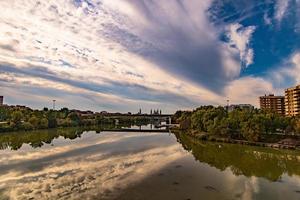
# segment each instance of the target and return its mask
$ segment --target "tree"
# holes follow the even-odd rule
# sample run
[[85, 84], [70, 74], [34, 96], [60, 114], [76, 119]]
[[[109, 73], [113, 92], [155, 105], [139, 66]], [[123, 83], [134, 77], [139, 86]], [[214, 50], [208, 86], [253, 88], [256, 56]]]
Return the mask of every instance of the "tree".
[[261, 134], [265, 131], [265, 127], [264, 127], [263, 123], [259, 117], [255, 116], [254, 117], [245, 122], [242, 123], [241, 130], [242, 134], [244, 137], [246, 139], [250, 141], [256, 142], [259, 141]]
[[73, 112], [69, 114], [67, 118], [71, 120], [73, 124], [77, 126], [78, 125], [80, 125], [81, 121], [81, 119], [79, 115], [75, 112]]
[[60, 112], [64, 114], [64, 118], [67, 117], [70, 112], [68, 108], [65, 107], [61, 109]]
[[19, 126], [20, 125], [22, 121], [23, 115], [20, 111], [14, 111], [12, 114], [11, 121], [17, 126]]
[[3, 106], [0, 106], [0, 121], [5, 121], [9, 118], [10, 112], [11, 111], [7, 108]]
[[48, 128], [48, 120], [46, 118], [42, 118], [40, 121], [40, 128], [44, 129], [47, 128]]
[[25, 122], [22, 124], [22, 128], [26, 131], [27, 131], [31, 130], [35, 128], [30, 122]]
[[32, 128], [37, 129], [39, 125], [39, 119], [37, 117], [33, 116], [27, 121], [34, 127]]
[[202, 110], [198, 110], [192, 114], [191, 119], [191, 125], [193, 129], [196, 129], [200, 131], [206, 131], [206, 130], [203, 123], [203, 118], [206, 111]]
[[296, 119], [298, 120], [295, 120], [294, 127], [295, 132], [296, 134], [300, 134], [300, 119]]
[[56, 113], [52, 111], [50, 111], [47, 116], [48, 124], [48, 128], [56, 128], [57, 126], [57, 124]]

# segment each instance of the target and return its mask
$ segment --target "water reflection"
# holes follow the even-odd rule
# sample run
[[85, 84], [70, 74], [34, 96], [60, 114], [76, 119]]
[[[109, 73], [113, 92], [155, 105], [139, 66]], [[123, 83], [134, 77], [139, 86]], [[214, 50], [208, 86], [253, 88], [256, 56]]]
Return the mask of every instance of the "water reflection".
[[0, 153], [0, 199], [126, 199], [130, 200], [139, 199], [220, 199], [300, 199], [300, 173], [299, 152], [276, 150], [245, 146], [199, 142], [183, 135], [176, 135], [165, 133], [113, 132], [101, 132], [80, 130], [73, 128], [47, 131], [41, 131], [0, 135], [0, 142], [2, 149]]
[[[94, 131], [100, 135], [100, 132], [109, 130], [111, 131], [125, 129], [129, 129], [152, 130], [160, 130], [159, 128], [155, 128], [151, 123], [147, 125], [138, 125], [140, 126], [132, 125], [127, 127], [110, 125], [112, 126], [92, 127], [88, 127], [84, 128], [80, 127], [67, 128], [55, 129], [43, 130], [33, 131], [22, 133], [22, 132], [0, 133], [0, 150], [9, 149], [13, 150], [17, 150], [21, 148], [23, 144], [29, 144], [31, 147], [36, 148], [42, 147], [45, 144], [51, 144], [53, 140], [62, 137], [65, 139], [73, 140], [77, 138], [80, 138], [84, 131]], [[161, 128], [161, 130], [165, 130], [165, 128]]]
[[18, 132], [8, 133], [4, 133], [0, 134], [0, 149], [7, 149], [16, 150], [20, 149], [23, 145], [24, 144], [29, 144], [31, 147], [36, 148], [41, 147], [45, 144], [51, 144], [53, 140], [59, 137], [63, 137], [65, 139], [70, 139], [72, 140], [77, 138], [81, 136], [83, 132], [88, 129], [69, 128], [67, 129], [56, 129], [44, 130], [34, 131], [23, 133]]
[[254, 147], [250, 146], [204, 142], [194, 139], [183, 134], [178, 134], [177, 136], [178, 142], [182, 144], [183, 148], [192, 153], [196, 160], [206, 163], [223, 171], [229, 168], [236, 175], [244, 175], [248, 177], [252, 176], [265, 178], [271, 181], [276, 181], [280, 180], [283, 174], [288, 174], [289, 176], [296, 175], [300, 176], [300, 155], [299, 151], [277, 150], [268, 148]]
[[[18, 134], [20, 137], [17, 143], [18, 151], [12, 151], [8, 149], [0, 151], [0, 197], [16, 199], [100, 199], [114, 199], [118, 193], [134, 183], [142, 179], [173, 161], [183, 156], [186, 152], [177, 145], [174, 137], [167, 134], [153, 133], [124, 133], [104, 132], [100, 134], [95, 134], [95, 132], [75, 132], [69, 129], [62, 132], [37, 134], [37, 132]], [[41, 148], [35, 149], [30, 146], [37, 141], [52, 141], [52, 145], [43, 144]], [[72, 138], [72, 141], [63, 138]], [[8, 145], [16, 144], [12, 142]]]

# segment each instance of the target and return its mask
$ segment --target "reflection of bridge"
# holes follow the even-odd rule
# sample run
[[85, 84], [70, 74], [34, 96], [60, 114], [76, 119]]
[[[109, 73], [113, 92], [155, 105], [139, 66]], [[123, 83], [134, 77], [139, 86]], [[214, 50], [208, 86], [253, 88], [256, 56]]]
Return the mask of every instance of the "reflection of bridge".
[[146, 132], [144, 133], [151, 132], [170, 132], [170, 130], [168, 129], [136, 129], [125, 128], [121, 129], [116, 129], [102, 130], [100, 131], [107, 132]]

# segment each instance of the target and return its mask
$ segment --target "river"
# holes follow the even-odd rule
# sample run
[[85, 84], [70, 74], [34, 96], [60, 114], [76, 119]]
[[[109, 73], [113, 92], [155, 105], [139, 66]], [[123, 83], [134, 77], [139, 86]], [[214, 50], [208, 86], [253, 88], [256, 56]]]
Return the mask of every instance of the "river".
[[66, 129], [0, 134], [0, 199], [99, 199], [150, 200], [170, 199], [174, 200], [215, 199], [222, 200], [241, 199], [245, 200], [258, 199], [271, 199], [300, 200], [300, 152], [238, 145], [234, 144], [223, 144], [198, 141], [181, 134], [146, 132], [111, 132], [87, 131], [70, 128]]

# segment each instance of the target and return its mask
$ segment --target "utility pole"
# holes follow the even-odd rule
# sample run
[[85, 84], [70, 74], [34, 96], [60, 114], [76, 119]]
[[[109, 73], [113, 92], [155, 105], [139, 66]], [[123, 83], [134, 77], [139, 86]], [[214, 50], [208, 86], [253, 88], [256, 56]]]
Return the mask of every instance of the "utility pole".
[[55, 110], [55, 104], [56, 100], [53, 100], [53, 110]]

